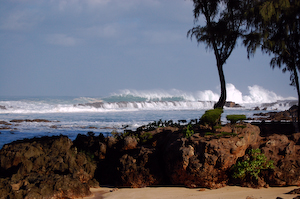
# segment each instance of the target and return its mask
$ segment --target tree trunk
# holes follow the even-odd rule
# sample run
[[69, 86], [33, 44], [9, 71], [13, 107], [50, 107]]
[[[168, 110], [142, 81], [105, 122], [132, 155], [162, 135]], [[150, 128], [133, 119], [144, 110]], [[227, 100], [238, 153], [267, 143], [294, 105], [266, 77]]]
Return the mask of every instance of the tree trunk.
[[297, 120], [297, 125], [298, 129], [296, 129], [296, 132], [298, 132], [300, 128], [299, 117], [300, 119], [300, 95], [299, 80], [298, 75], [296, 67], [293, 68], [294, 70], [293, 69], [295, 81], [298, 97], [298, 108], [296, 122]]
[[219, 64], [216, 66], [218, 67], [218, 71], [220, 80], [221, 90], [221, 95], [218, 102], [214, 105], [214, 108], [223, 108], [226, 102], [226, 96], [227, 98], [226, 89], [226, 85], [225, 78], [223, 70], [223, 65]]

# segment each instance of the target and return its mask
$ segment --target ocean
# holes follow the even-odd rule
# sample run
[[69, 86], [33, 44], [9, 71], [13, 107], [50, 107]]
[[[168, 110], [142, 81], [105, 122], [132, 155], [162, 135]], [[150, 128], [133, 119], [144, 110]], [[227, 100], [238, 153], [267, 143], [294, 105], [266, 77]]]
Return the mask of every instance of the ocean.
[[[144, 91], [124, 90], [105, 97], [0, 97], [0, 139], [0, 149], [5, 144], [16, 140], [44, 136], [61, 135], [66, 135], [73, 140], [79, 133], [84, 134], [88, 132], [93, 132], [97, 135], [103, 133], [106, 137], [113, 131], [122, 132], [126, 129], [134, 130], [138, 127], [159, 120], [167, 121], [172, 120], [176, 122], [179, 120], [185, 120], [188, 122], [193, 119], [199, 119], [206, 110], [213, 108], [214, 103], [218, 100], [218, 95], [209, 90], [192, 93], [175, 90], [167, 91], [158, 90], [154, 91]], [[253, 117], [253, 113], [288, 110], [292, 105], [297, 103], [296, 98], [291, 97], [285, 98], [279, 96], [258, 86], [249, 88], [249, 95], [243, 96], [238, 90], [228, 89], [228, 101], [233, 101], [241, 106], [235, 108], [225, 107], [222, 116], [222, 122], [226, 123], [226, 115], [231, 114], [244, 114], [248, 117]], [[42, 119], [50, 121], [41, 122], [30, 121], [29, 120]], [[258, 106], [261, 110], [253, 110]], [[28, 120], [22, 122], [15, 120]]]

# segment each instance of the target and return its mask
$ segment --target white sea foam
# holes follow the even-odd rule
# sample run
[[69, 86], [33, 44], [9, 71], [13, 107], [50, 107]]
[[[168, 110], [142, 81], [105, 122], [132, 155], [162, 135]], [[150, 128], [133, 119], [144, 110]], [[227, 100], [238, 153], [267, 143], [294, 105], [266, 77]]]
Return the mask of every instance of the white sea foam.
[[[125, 89], [127, 90], [122, 90], [118, 93], [114, 93], [110, 96], [117, 96], [122, 97], [126, 102], [127, 97], [131, 96], [132, 97], [137, 97], [144, 98], [148, 101], [157, 100], [161, 100], [173, 98], [181, 98], [185, 101], [216, 101], [219, 99], [220, 95], [216, 93], [211, 90], [198, 91], [194, 92], [187, 92], [175, 89], [169, 90], [170, 91], [158, 90], [140, 91]], [[232, 101], [238, 103], [245, 104], [249, 103], [254, 104], [269, 103], [276, 102], [282, 100], [298, 100], [294, 97], [283, 97], [279, 95], [272, 91], [270, 91], [258, 85], [248, 86], [249, 94], [244, 94], [239, 90], [232, 84], [229, 82], [226, 86], [227, 92], [227, 101]]]
[[[44, 99], [24, 100], [0, 101], [0, 105], [6, 107], [6, 109], [0, 109], [0, 113], [65, 113], [92, 112], [134, 111], [145, 110], [189, 110], [210, 109], [219, 98], [220, 95], [210, 90], [191, 92], [187, 92], [173, 89], [168, 91], [160, 90], [139, 91], [135, 90], [123, 90], [108, 97], [102, 99], [96, 98], [81, 97], [73, 99]], [[287, 100], [297, 100], [293, 97], [289, 97], [285, 98], [273, 92], [256, 85], [248, 87], [249, 93], [245, 95], [232, 84], [227, 84], [227, 101], [232, 101], [250, 109], [256, 106], [266, 106], [264, 103], [275, 103], [268, 106], [269, 109], [276, 109], [283, 110], [287, 109], [292, 105]]]
[[214, 91], [208, 90], [204, 90], [206, 91], [200, 91], [196, 92], [194, 100], [195, 98], [195, 100], [204, 101], [218, 101], [219, 97], [219, 94], [212, 92]]

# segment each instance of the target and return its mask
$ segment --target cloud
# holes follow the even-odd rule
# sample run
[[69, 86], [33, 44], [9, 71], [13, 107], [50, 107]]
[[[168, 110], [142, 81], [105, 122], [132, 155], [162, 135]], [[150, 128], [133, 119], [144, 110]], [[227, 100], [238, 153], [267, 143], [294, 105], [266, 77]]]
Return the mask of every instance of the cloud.
[[78, 12], [84, 11], [86, 9], [91, 9], [96, 10], [96, 9], [100, 10], [105, 9], [114, 9], [118, 7], [122, 7], [122, 9], [126, 9], [131, 8], [134, 6], [136, 6], [139, 1], [140, 0], [125, 0], [127, 1], [121, 0], [83, 0], [85, 1], [77, 0], [52, 0], [51, 2], [58, 10], [63, 12], [69, 10], [75, 11]]
[[39, 22], [43, 20], [43, 17], [36, 13], [37, 12], [27, 10], [19, 11], [19, 10], [14, 12], [8, 13], [4, 16], [2, 18], [0, 28], [6, 30], [27, 30], [31, 28], [37, 24]]
[[134, 10], [138, 10], [138, 12], [141, 8], [145, 9], [158, 8], [161, 4], [162, 3], [158, 0], [105, 0], [51, 0], [51, 4], [53, 7], [61, 12], [67, 12], [65, 11], [75, 12], [79, 12], [92, 11], [100, 13], [106, 13], [110, 12], [110, 14], [115, 15], [121, 15], [125, 13], [123, 12], [130, 12]]
[[74, 46], [78, 44], [79, 42], [79, 40], [73, 37], [63, 34], [49, 34], [51, 35], [47, 35], [46, 40], [49, 44], [64, 46]]

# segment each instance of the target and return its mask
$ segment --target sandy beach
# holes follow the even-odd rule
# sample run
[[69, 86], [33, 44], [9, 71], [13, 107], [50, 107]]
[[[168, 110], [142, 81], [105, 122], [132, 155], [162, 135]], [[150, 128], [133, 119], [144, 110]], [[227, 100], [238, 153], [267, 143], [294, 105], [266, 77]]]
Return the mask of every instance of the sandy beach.
[[299, 195], [289, 194], [285, 194], [299, 187], [294, 186], [286, 187], [274, 187], [257, 189], [240, 187], [236, 186], [228, 186], [223, 188], [210, 190], [208, 189], [201, 189], [199, 188], [191, 189], [183, 187], [158, 187], [136, 188], [122, 188], [118, 189], [114, 188], [108, 188], [104, 187], [91, 189], [93, 196], [84, 198], [87, 199], [101, 199], [99, 198], [108, 199], [168, 199], [170, 198], [175, 199], [234, 199], [275, 199], [278, 197], [285, 199], [292, 199]]

